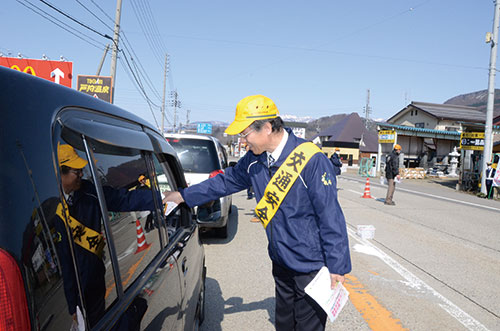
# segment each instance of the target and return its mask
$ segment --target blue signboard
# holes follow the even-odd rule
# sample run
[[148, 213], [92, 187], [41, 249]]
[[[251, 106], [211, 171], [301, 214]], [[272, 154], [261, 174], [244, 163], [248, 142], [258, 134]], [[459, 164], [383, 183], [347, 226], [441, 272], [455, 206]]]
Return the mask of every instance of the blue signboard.
[[212, 124], [208, 123], [198, 123], [197, 128], [197, 133], [211, 134], [212, 132]]

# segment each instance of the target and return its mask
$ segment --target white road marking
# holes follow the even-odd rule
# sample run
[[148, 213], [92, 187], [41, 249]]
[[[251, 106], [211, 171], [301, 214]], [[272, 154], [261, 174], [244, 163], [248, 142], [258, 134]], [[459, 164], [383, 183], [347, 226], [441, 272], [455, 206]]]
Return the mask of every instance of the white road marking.
[[[364, 195], [363, 194], [357, 191], [356, 191], [349, 189], [349, 191], [357, 194], [360, 194], [360, 197]], [[371, 194], [371, 191], [370, 194], [372, 197], [372, 198], [376, 200], [377, 198]]]
[[397, 190], [404, 191], [417, 194], [441, 199], [459, 203], [461, 204], [465, 204], [473, 206], [492, 210], [500, 212], [499, 208], [492, 207], [474, 203], [456, 199], [449, 198], [432, 194], [420, 192], [402, 188], [397, 188]]
[[[400, 191], [405, 191], [407, 192], [429, 197], [436, 198], [449, 201], [472, 206], [476, 207], [483, 208], [495, 211], [500, 212], [500, 208], [497, 208], [483, 205], [475, 203], [465, 201], [441, 196], [428, 193], [418, 192], [420, 191], [415, 191], [399, 187], [395, 190]], [[362, 182], [358, 181], [352, 179], [348, 179], [344, 178], [343, 180], [356, 183], [360, 183]], [[355, 193], [360, 193], [352, 190], [348, 190]]]
[[405, 284], [415, 289], [426, 291], [438, 298], [442, 302], [438, 304], [442, 308], [469, 330], [488, 330], [485, 326], [465, 312], [427, 284], [397, 262], [366, 239], [363, 239], [356, 235], [352, 229], [348, 228], [348, 235], [364, 247], [362, 248], [355, 244], [355, 250], [362, 253], [373, 255], [378, 257], [406, 280]]

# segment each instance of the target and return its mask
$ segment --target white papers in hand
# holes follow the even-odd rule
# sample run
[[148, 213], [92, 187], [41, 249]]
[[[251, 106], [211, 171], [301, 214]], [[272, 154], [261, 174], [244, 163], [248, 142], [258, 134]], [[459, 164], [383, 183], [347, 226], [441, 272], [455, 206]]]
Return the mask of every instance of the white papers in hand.
[[165, 208], [165, 212], [164, 215], [167, 216], [171, 213], [170, 212], [178, 206], [178, 204], [172, 201], [167, 201]]
[[312, 281], [305, 287], [305, 292], [318, 303], [327, 314], [332, 323], [338, 316], [348, 299], [349, 293], [341, 283], [337, 282], [335, 288], [331, 290], [331, 280], [330, 273], [326, 266], [323, 266]]

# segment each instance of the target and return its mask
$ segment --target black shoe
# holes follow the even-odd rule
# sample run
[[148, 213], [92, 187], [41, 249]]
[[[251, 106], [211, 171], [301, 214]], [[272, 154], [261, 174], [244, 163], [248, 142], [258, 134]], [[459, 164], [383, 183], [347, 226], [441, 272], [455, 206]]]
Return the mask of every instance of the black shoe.
[[394, 206], [395, 204], [395, 202], [393, 201], [389, 202], [385, 202], [384, 204], [386, 205], [390, 205]]

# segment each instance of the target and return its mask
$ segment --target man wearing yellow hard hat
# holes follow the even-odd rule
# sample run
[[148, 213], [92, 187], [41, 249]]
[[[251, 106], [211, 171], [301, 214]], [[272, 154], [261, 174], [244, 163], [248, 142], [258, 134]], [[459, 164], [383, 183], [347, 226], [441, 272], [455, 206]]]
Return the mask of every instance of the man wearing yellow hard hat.
[[399, 144], [395, 144], [392, 152], [387, 156], [386, 161], [386, 165], [385, 170], [388, 186], [388, 188], [385, 201], [385, 205], [395, 205], [395, 202], [393, 201], [393, 197], [395, 189], [395, 183], [396, 185], [395, 178], [398, 182], [400, 180], [399, 169], [399, 156], [401, 152], [401, 147]]
[[337, 199], [336, 180], [332, 164], [317, 146], [294, 135], [291, 129], [285, 128], [274, 101], [262, 95], [252, 95], [243, 99], [237, 104], [235, 118], [225, 132], [231, 135], [238, 135], [241, 141], [247, 144], [250, 149], [238, 162], [234, 167], [227, 168], [224, 174], [218, 175], [199, 184], [169, 194], [166, 199], [179, 203], [184, 202], [191, 207], [228, 195], [238, 192], [253, 186], [257, 202], [255, 213], [265, 229], [269, 241], [268, 252], [273, 264], [273, 275], [275, 282], [276, 304], [275, 322], [276, 330], [324, 330], [327, 314], [312, 300], [306, 296], [304, 289], [322, 267], [326, 267], [330, 275], [332, 288], [339, 282], [344, 282], [344, 275], [351, 271], [350, 253], [344, 216]]

